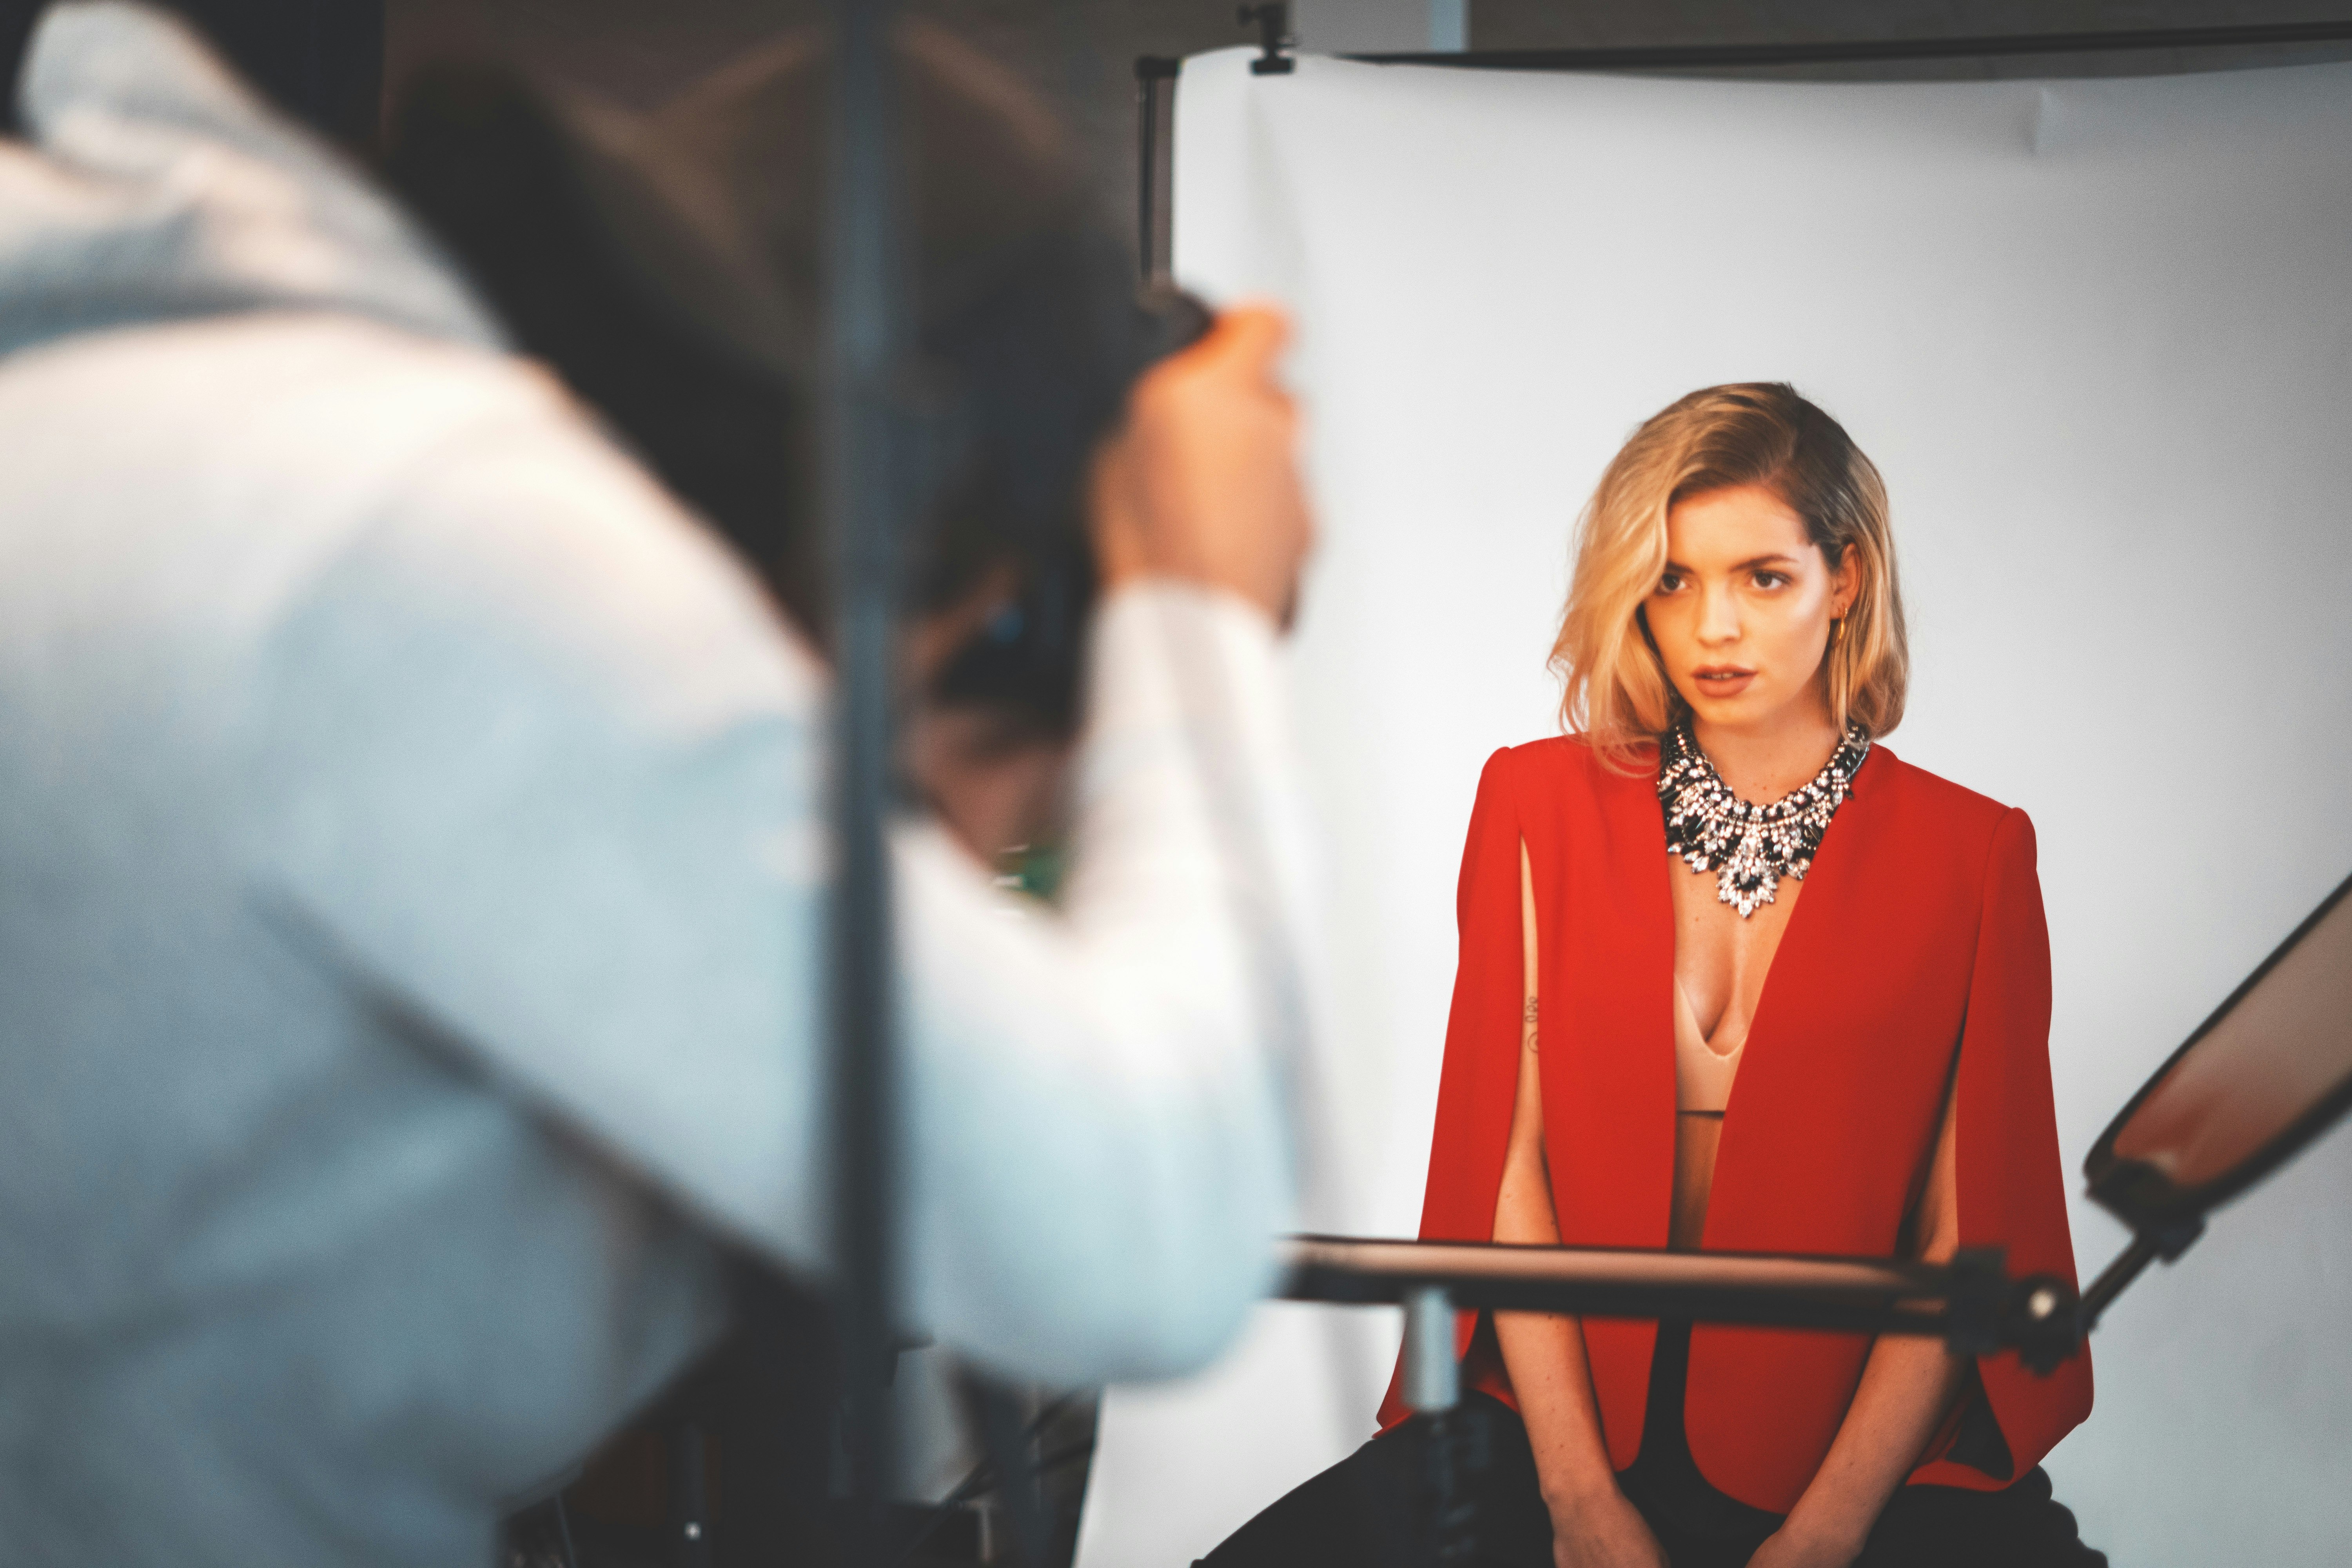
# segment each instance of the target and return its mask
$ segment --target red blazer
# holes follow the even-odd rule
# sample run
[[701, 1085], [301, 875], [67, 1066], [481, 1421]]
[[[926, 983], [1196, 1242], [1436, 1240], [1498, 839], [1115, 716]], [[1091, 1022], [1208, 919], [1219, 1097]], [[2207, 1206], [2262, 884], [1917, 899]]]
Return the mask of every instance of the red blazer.
[[[1955, 1069], [1959, 1244], [2005, 1246], [2011, 1271], [2074, 1278], [2047, 1059], [2051, 992], [2047, 939], [2029, 818], [1873, 748], [1825, 836], [1760, 997], [1725, 1120], [1702, 1244], [1707, 1249], [1890, 1256], [1922, 1184]], [[1427, 1239], [1489, 1239], [1517, 1083], [1524, 989], [1518, 846], [1527, 844], [1538, 914], [1540, 1062], [1551, 1191], [1563, 1243], [1659, 1247], [1667, 1243], [1675, 1110], [1670, 875], [1654, 773], [1630, 778], [1610, 772], [1582, 742], [1567, 737], [1496, 752], [1481, 778], [1458, 887], [1460, 944], [1421, 1235]], [[1871, 1343], [1866, 1336], [1702, 1325], [1694, 1330], [1685, 1417], [1693, 1458], [1714, 1486], [1750, 1505], [1785, 1513], [1811, 1481], [1843, 1419]], [[1980, 1384], [2011, 1459], [2001, 1475], [1948, 1458], [1957, 1415], [1911, 1480], [1990, 1490], [2024, 1473], [2089, 1412], [2092, 1384], [2087, 1352], [2038, 1378], [2009, 1352], [1979, 1359]], [[1588, 1319], [1583, 1325], [1601, 1420], [1613, 1465], [1629, 1467], [1640, 1446], [1654, 1324]], [[1393, 1383], [1381, 1414], [1383, 1429], [1405, 1415]]]

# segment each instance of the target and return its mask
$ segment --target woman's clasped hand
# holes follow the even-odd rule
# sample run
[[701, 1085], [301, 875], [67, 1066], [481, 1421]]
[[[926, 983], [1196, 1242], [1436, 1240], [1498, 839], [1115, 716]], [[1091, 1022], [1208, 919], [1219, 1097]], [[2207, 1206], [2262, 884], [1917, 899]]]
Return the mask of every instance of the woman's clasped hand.
[[1669, 1560], [1640, 1512], [1612, 1482], [1603, 1492], [1553, 1510], [1553, 1556], [1555, 1568], [1669, 1568]]
[[1787, 1525], [1765, 1541], [1748, 1561], [1749, 1568], [1845, 1568], [1859, 1555], [1859, 1545], [1805, 1534]]

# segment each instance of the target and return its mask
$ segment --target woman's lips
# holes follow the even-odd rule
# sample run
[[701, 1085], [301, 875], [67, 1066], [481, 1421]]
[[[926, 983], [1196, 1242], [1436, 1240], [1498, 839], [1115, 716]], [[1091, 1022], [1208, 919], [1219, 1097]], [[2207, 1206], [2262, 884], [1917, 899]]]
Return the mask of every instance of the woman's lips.
[[1755, 678], [1755, 670], [1734, 667], [1709, 667], [1694, 671], [1694, 679], [1703, 692], [1711, 698], [1725, 699], [1736, 696], [1746, 689]]

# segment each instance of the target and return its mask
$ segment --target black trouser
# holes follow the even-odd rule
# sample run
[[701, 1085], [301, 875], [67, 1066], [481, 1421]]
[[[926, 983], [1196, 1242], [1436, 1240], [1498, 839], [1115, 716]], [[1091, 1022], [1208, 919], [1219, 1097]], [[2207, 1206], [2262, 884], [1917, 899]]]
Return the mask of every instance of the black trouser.
[[[1374, 1440], [1269, 1507], [1209, 1555], [1204, 1568], [1423, 1568], [1419, 1544], [1429, 1538], [1419, 1517], [1425, 1461], [1418, 1423], [1408, 1423]], [[2072, 1512], [2053, 1500], [2048, 1478], [2038, 1467], [2002, 1491], [1987, 1492], [1921, 1484], [1901, 1487], [1883, 1512], [1855, 1568], [2105, 1568], [2105, 1557], [2079, 1542]], [[1690, 1342], [1687, 1325], [1662, 1325], [1648, 1394], [1644, 1440], [1634, 1465], [1620, 1475], [1620, 1485], [1647, 1521], [1675, 1568], [1740, 1568], [1782, 1518], [1730, 1499], [1705, 1481], [1690, 1457], [1681, 1417]], [[1468, 1394], [1459, 1418], [1483, 1428], [1486, 1464], [1468, 1484], [1476, 1502], [1477, 1568], [1552, 1568], [1551, 1521], [1540, 1497], [1525, 1426], [1509, 1407], [1486, 1394]]]

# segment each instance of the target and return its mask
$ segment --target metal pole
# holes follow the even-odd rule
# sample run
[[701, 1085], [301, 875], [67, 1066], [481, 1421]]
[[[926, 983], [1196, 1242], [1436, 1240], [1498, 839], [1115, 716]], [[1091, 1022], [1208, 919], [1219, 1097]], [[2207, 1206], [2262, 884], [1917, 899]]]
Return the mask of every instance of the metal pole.
[[[1869, 1258], [1317, 1237], [1297, 1237], [1286, 1244], [1290, 1274], [1280, 1293], [1289, 1300], [1362, 1304], [1411, 1303], [1427, 1289], [1441, 1289], [1454, 1310], [1498, 1310], [1643, 1319], [1661, 1318], [1864, 1334], [1897, 1333], [1941, 1338], [1958, 1353], [1975, 1355], [2013, 1346], [2028, 1365], [2046, 1373], [2074, 1352], [2080, 1343], [2074, 1289], [2053, 1276], [2010, 1277], [1999, 1249], [1962, 1249], [1945, 1265]], [[1408, 1330], [1408, 1356], [1417, 1342]]]
[[1138, 57], [1134, 68], [1138, 91], [1138, 244], [1142, 279], [1148, 288], [1169, 283], [1171, 248], [1170, 229], [1172, 119], [1171, 109], [1181, 62], [1162, 57]]
[[668, 1434], [670, 1538], [667, 1561], [671, 1568], [711, 1568], [712, 1554], [709, 1523], [709, 1480], [704, 1433], [698, 1422], [687, 1422], [673, 1426]]
[[2081, 1333], [2086, 1335], [2097, 1326], [2108, 1306], [2153, 1263], [2159, 1260], [2168, 1264], [2177, 1260], [2204, 1232], [2202, 1216], [2194, 1216], [2166, 1226], [2136, 1231], [2126, 1249], [2110, 1263], [2084, 1292], [2077, 1311]]
[[898, 374], [908, 338], [901, 245], [898, 108], [887, 0], [832, 0], [833, 62], [828, 150], [824, 478], [833, 558], [835, 624], [835, 889], [830, 934], [829, 1022], [834, 1044], [835, 1256], [838, 1265], [850, 1489], [845, 1545], [851, 1563], [882, 1561], [881, 1509], [896, 1468], [887, 1390], [894, 1354], [896, 1106], [890, 889], [884, 836], [892, 794], [898, 558], [903, 500], [896, 473]]
[[1462, 1413], [1455, 1308], [1452, 1294], [1441, 1284], [1415, 1283], [1403, 1290], [1402, 1393], [1422, 1445], [1422, 1518], [1427, 1533], [1415, 1554], [1433, 1568], [1468, 1563], [1476, 1549], [1476, 1516], [1473, 1487], [1485, 1458], [1465, 1430]]
[[1459, 1401], [1459, 1372], [1456, 1352], [1455, 1312], [1449, 1292], [1442, 1286], [1423, 1284], [1412, 1287], [1404, 1293], [1405, 1324], [1402, 1359], [1404, 1404], [1416, 1414], [1436, 1414], [1453, 1409]]
[[1425, 65], [1510, 70], [1616, 71], [1770, 67], [2136, 51], [2284, 47], [2352, 42], [2352, 21], [2329, 21], [2149, 29], [2112, 32], [2023, 34], [1938, 37], [1446, 52], [1367, 52], [1342, 57], [1369, 63]]

